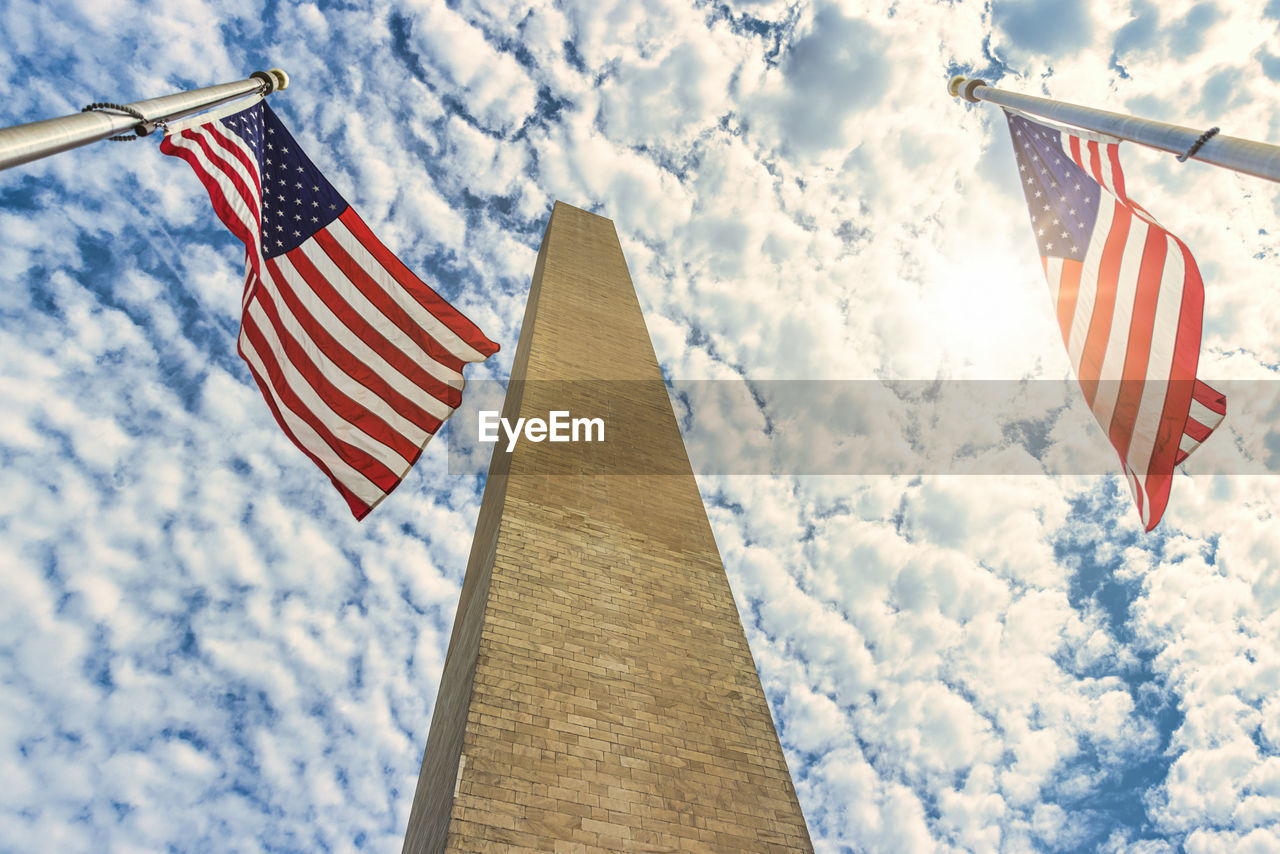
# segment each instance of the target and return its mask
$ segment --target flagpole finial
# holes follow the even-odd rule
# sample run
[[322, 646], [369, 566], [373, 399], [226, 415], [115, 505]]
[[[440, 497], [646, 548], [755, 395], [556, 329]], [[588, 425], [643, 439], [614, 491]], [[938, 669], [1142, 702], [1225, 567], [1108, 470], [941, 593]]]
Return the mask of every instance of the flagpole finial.
[[276, 91], [285, 90], [288, 86], [290, 81], [286, 72], [279, 68], [273, 68], [267, 71], [258, 71], [251, 73], [250, 78], [261, 80], [263, 85], [262, 94], [266, 95]]
[[978, 78], [967, 78], [963, 75], [954, 75], [948, 83], [948, 92], [954, 97], [961, 97], [972, 103], [976, 103], [981, 100], [972, 94], [977, 87], [989, 85], [985, 81]]

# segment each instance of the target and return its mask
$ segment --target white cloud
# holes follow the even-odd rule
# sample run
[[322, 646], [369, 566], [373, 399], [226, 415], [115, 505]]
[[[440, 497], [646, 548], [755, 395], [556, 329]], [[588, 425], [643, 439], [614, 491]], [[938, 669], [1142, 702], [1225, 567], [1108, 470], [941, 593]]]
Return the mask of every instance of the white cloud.
[[[467, 376], [500, 378], [511, 362], [541, 222], [555, 197], [614, 217], [660, 361], [674, 379], [975, 379], [1067, 376], [997, 113], [944, 95], [947, 66], [983, 67], [985, 46], [1013, 66], [1000, 85], [1270, 140], [1280, 128], [1280, 103], [1262, 73], [1262, 48], [1280, 52], [1256, 11], [1197, 3], [979, 4], [734, 4], [720, 11], [682, 3], [384, 3], [342, 10], [306, 3], [274, 9], [186, 0], [176, 6], [9, 3], [0, 24], [12, 47], [0, 60], [14, 122], [74, 111], [91, 99], [142, 97], [243, 76], [259, 62], [288, 69], [294, 85], [273, 98], [317, 161], [383, 238], [502, 342], [503, 354]], [[7, 548], [0, 608], [0, 848], [82, 850], [394, 849], [403, 831], [479, 503], [472, 479], [450, 477], [436, 442], [402, 488], [360, 526], [279, 431], [233, 351], [242, 276], [236, 242], [216, 229], [199, 183], [146, 142], [100, 145], [4, 173], [0, 192], [0, 522]], [[882, 851], [1090, 849], [1139, 853], [1275, 849], [1280, 809], [1276, 501], [1269, 477], [1179, 476], [1163, 528], [1143, 537], [1118, 479], [987, 476], [699, 478], [817, 849]], [[1125, 147], [1131, 191], [1193, 247], [1207, 282], [1204, 369], [1228, 378], [1274, 379], [1280, 302], [1270, 298], [1278, 195], [1267, 184]], [[1062, 466], [1085, 472], [1101, 434], [1064, 416], [1048, 437]], [[1229, 405], [1240, 442], [1270, 426], [1271, 407], [1247, 396]], [[867, 413], [883, 454], [914, 454], [890, 413]], [[946, 436], [988, 443], [996, 460], [1002, 436], [965, 420]], [[765, 416], [754, 410], [740, 425], [762, 431]]]

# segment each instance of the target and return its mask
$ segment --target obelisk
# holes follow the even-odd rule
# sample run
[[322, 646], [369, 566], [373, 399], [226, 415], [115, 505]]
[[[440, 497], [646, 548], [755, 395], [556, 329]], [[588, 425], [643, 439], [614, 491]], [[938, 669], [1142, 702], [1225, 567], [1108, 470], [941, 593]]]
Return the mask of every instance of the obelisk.
[[604, 421], [603, 443], [519, 442], [511, 453], [496, 443], [406, 834], [404, 853], [613, 851], [732, 852], [813, 851], [807, 830], [612, 221], [556, 201], [540, 247], [502, 417], [546, 418], [554, 409]]

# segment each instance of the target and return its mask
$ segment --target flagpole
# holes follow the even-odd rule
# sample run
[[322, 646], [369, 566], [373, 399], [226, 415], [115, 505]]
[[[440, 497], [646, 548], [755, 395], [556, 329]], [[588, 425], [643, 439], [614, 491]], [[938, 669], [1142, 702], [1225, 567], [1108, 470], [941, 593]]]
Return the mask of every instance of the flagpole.
[[1194, 159], [1242, 173], [1280, 182], [1280, 146], [1217, 134], [1216, 128], [1205, 131], [1072, 104], [990, 87], [984, 80], [957, 75], [948, 83], [948, 92], [954, 97], [961, 97], [970, 102], [986, 101], [1131, 141], [1180, 156], [1179, 160]]
[[131, 103], [123, 106], [105, 105], [111, 112], [86, 112], [0, 129], [0, 169], [5, 169], [108, 138], [132, 130], [139, 136], [147, 135], [160, 123], [182, 117], [247, 95], [266, 94], [286, 88], [289, 82], [287, 74], [281, 69], [255, 72], [245, 79]]

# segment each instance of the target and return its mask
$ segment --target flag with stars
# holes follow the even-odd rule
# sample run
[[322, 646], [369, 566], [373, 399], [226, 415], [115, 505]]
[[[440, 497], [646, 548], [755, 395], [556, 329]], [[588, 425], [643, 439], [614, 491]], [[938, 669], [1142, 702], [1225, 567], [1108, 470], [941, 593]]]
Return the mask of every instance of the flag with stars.
[[1197, 378], [1204, 295], [1202, 280], [1195, 261], [1184, 242], [1161, 227], [1144, 208], [1128, 196], [1119, 160], [1119, 139], [1076, 129], [1057, 128], [1006, 109], [1021, 181], [1062, 337], [1085, 399], [1118, 454], [1145, 529], [1150, 532], [1158, 523], [1167, 505], [1174, 467], [1204, 442], [1226, 415], [1225, 397]]
[[165, 137], [160, 150], [188, 161], [207, 190], [218, 217], [246, 247], [246, 280], [238, 347], [276, 420], [294, 444], [327, 474], [360, 520], [400, 483], [426, 444], [461, 401], [464, 363], [482, 361], [498, 349], [476, 326], [419, 279], [384, 246], [309, 159], [264, 101]]

